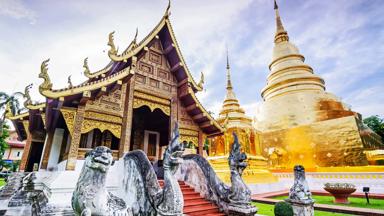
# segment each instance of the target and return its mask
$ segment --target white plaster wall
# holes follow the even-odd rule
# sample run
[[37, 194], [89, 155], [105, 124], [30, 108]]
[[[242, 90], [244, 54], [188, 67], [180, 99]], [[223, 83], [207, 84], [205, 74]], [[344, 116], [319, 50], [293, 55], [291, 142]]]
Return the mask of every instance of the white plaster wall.
[[50, 151], [48, 163], [47, 170], [58, 170], [58, 162], [60, 154], [60, 150], [63, 138], [64, 133], [64, 129], [58, 128], [55, 129], [53, 140], [52, 143], [51, 151]]
[[62, 162], [58, 163], [57, 167], [57, 171], [65, 171], [67, 162], [67, 160], [63, 160], [65, 161], [60, 161]]
[[[72, 194], [76, 187], [76, 185], [84, 163], [84, 160], [77, 160], [75, 171], [41, 171], [37, 172], [35, 181], [36, 185], [43, 185], [49, 188], [50, 194], [49, 203], [60, 206], [70, 206]], [[123, 162], [121, 158], [111, 167], [107, 174], [107, 178], [106, 185], [109, 191], [117, 196], [121, 196], [119, 188], [123, 187], [122, 186], [122, 180], [124, 171]], [[58, 168], [61, 170], [65, 170], [66, 161], [63, 161], [58, 164]]]
[[[338, 172], [333, 172], [325, 173], [327, 172], [318, 173], [320, 172], [314, 173], [307, 172], [306, 177], [310, 190], [320, 190], [324, 191], [323, 187], [325, 183], [353, 183], [356, 187], [356, 192], [363, 192], [362, 189], [364, 187], [370, 187], [370, 193], [384, 193], [384, 172]], [[279, 178], [279, 182], [283, 183], [286, 188], [290, 188], [293, 184], [293, 173], [272, 173]]]

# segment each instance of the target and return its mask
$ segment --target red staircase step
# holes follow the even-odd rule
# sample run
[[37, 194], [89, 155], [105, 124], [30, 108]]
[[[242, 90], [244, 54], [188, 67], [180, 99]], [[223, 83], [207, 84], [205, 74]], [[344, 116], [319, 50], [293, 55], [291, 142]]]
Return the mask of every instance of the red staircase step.
[[[183, 213], [191, 216], [204, 214], [204, 216], [224, 216], [225, 214], [220, 212], [219, 208], [213, 203], [207, 200], [200, 196], [199, 192], [195, 192], [194, 188], [191, 187], [183, 182], [180, 181], [178, 182], [182, 191], [184, 199], [184, 208]], [[159, 185], [164, 188], [164, 180], [159, 180]]]
[[194, 192], [196, 191], [192, 188], [181, 188], [181, 189], [184, 195], [184, 192]]
[[184, 207], [194, 206], [201, 205], [207, 205], [205, 204], [213, 205], [213, 204], [206, 200], [202, 199], [198, 199], [196, 200], [191, 200], [187, 202], [184, 203]]
[[189, 195], [185, 196], [184, 194], [184, 201], [197, 200], [199, 200], [204, 199], [199, 195]]
[[185, 207], [183, 211], [184, 211], [184, 213], [192, 216], [193, 215], [201, 215], [203, 213], [220, 213], [219, 210], [220, 209], [216, 206], [210, 205], [204, 205], [202, 206], [197, 206]]

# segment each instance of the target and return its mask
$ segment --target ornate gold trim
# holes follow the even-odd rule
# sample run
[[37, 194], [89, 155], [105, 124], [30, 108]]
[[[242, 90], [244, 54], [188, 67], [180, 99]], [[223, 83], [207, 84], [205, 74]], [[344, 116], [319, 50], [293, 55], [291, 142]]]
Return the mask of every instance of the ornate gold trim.
[[99, 113], [90, 111], [86, 111], [84, 117], [84, 118], [96, 120], [101, 121], [120, 124], [122, 123], [122, 118], [120, 117], [108, 114]]
[[150, 101], [164, 105], [170, 106], [168, 105], [172, 104], [170, 102], [170, 100], [161, 98], [157, 96], [148, 94], [143, 92], [135, 91], [134, 93], [134, 97], [137, 98], [138, 98]]
[[84, 62], [83, 66], [84, 70], [84, 74], [88, 79], [94, 78], [106, 73], [107, 72], [111, 69], [113, 65], [113, 61], [111, 61], [102, 69], [95, 72], [91, 72], [88, 65], [88, 57], [84, 59]]
[[40, 93], [48, 98], [59, 98], [65, 96], [83, 93], [82, 92], [95, 90], [121, 80], [130, 74], [134, 74], [134, 71], [130, 69], [132, 67], [128, 67], [124, 69], [113, 75], [93, 82], [86, 83], [80, 84], [82, 85], [75, 86], [72, 88], [68, 88], [55, 90], [45, 89]]
[[71, 136], [73, 135], [74, 123], [75, 118], [76, 110], [68, 109], [61, 108], [60, 110], [66, 123], [68, 130]]
[[169, 105], [165, 105], [158, 103], [143, 99], [139, 98], [134, 98], [133, 103], [133, 108], [138, 108], [144, 106], [146, 106], [150, 108], [151, 112], [152, 112], [157, 108], [164, 112], [166, 115], [170, 116], [170, 107]]
[[195, 102], [198, 106], [201, 111], [206, 114], [206, 116], [210, 121], [215, 126], [222, 132], [224, 132], [224, 130], [222, 126], [210, 115], [212, 114], [209, 114], [201, 104], [199, 100], [197, 98], [194, 92], [190, 90], [189, 89], [189, 93], [192, 97]]
[[192, 136], [180, 135], [180, 139], [179, 137], [180, 142], [187, 141], [188, 143], [191, 142], [196, 146], [198, 146], [198, 137]]
[[27, 135], [28, 137], [29, 133], [29, 120], [23, 120], [22, 122]]
[[46, 118], [45, 113], [41, 113], [40, 115], [42, 119], [44, 126], [46, 126]]
[[86, 133], [94, 129], [98, 129], [102, 132], [106, 130], [110, 131], [114, 136], [120, 139], [121, 137], [121, 125], [94, 120], [88, 119], [84, 119], [82, 124], [81, 131], [82, 134]]
[[198, 137], [198, 134], [199, 132], [195, 130], [193, 130], [186, 128], [180, 128], [179, 131], [181, 135], [191, 136], [195, 136]]
[[25, 107], [28, 108], [30, 110], [44, 109], [46, 106], [46, 104], [44, 103], [40, 103], [36, 104], [30, 104]]

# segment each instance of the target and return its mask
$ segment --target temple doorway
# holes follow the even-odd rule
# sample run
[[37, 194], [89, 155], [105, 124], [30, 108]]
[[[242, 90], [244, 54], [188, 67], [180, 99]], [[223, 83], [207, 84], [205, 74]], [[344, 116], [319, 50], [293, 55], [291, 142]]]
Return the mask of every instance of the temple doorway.
[[39, 167], [41, 160], [42, 153], [44, 145], [44, 143], [42, 142], [32, 142], [28, 160], [27, 165], [25, 171], [28, 172], [36, 171], [40, 168]]
[[162, 147], [168, 145], [169, 133], [169, 117], [159, 109], [155, 109], [152, 112], [149, 107], [143, 106], [133, 110], [132, 129], [130, 145], [130, 150], [142, 149], [147, 155], [149, 160], [154, 162], [161, 159]]

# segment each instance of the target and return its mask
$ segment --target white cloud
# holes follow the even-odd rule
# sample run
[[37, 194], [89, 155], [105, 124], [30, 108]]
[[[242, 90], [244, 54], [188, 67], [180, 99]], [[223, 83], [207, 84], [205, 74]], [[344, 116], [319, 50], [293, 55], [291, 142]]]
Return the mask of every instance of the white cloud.
[[[9, 21], [1, 21], [0, 26], [5, 33], [0, 35], [1, 91], [13, 92], [23, 90], [25, 86], [31, 82], [35, 84], [32, 94], [33, 99], [42, 99], [37, 90], [41, 80], [37, 78], [41, 61], [50, 57], [49, 72], [55, 88], [66, 87], [67, 77], [71, 74], [74, 84], [84, 81], [82, 63], [83, 59], [88, 56], [91, 70], [97, 70], [105, 66], [109, 61], [106, 51], [108, 33], [115, 30], [115, 43], [122, 50], [129, 44], [138, 26], [140, 39], [145, 36], [157, 23], [163, 15], [167, 1], [95, 1], [91, 4], [87, 1], [52, 1], [36, 2], [31, 10], [22, 1], [0, 0], [0, 14], [18, 19], [35, 20], [39, 13], [39, 20], [32, 28], [30, 24], [15, 26]], [[225, 44], [229, 44], [233, 84], [238, 97], [248, 115], [253, 116], [260, 99], [260, 92], [265, 83], [272, 51], [274, 30], [274, 15], [271, 1], [245, 1], [218, 0], [200, 1], [172, 1], [171, 18], [176, 36], [187, 63], [195, 78], [199, 78], [200, 72], [204, 70], [206, 81], [206, 91], [197, 94], [206, 109], [218, 113], [225, 94]], [[375, 7], [370, 7], [369, 12], [355, 11], [360, 1], [322, 1], [306, 1], [302, 4], [282, 0], [280, 9], [284, 25], [288, 31], [292, 40], [307, 58], [307, 63], [314, 67], [316, 73], [325, 78], [328, 90], [338, 96], [344, 97], [358, 112], [367, 113], [377, 112], [371, 107], [382, 107], [383, 103], [379, 101], [373, 101], [362, 103], [353, 99], [351, 88], [356, 88], [356, 93], [364, 90], [362, 86], [356, 84], [371, 76], [380, 76], [376, 71], [384, 67], [382, 47], [384, 43], [384, 32], [378, 30], [373, 41], [372, 32], [367, 26], [373, 24], [377, 25], [376, 29], [383, 29], [383, 19], [379, 13], [383, 8], [380, 3]]]
[[0, 15], [8, 16], [17, 19], [28, 19], [31, 24], [34, 24], [36, 21], [36, 13], [32, 10], [26, 7], [24, 3], [20, 0], [0, 0]]

